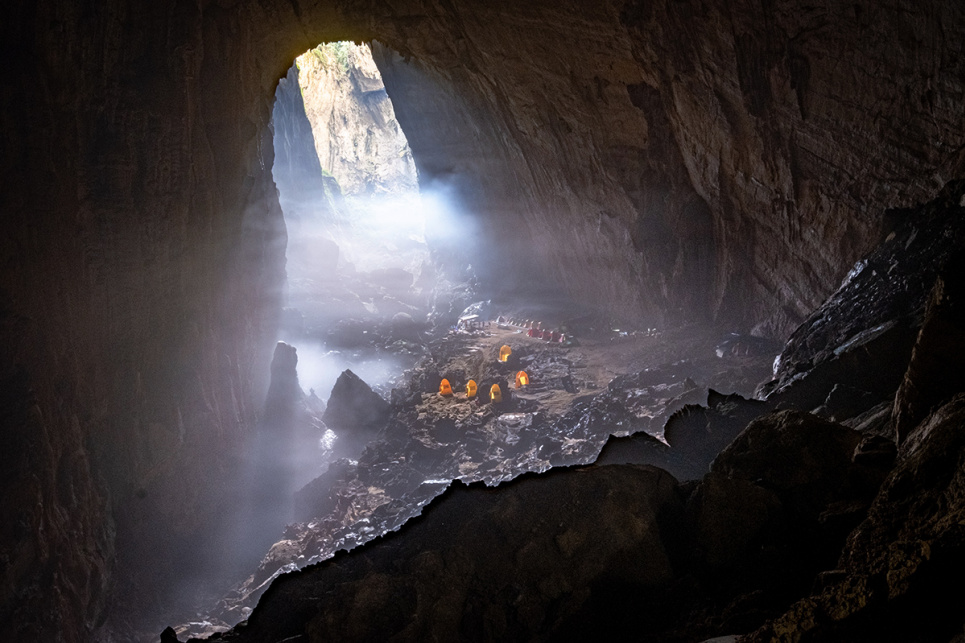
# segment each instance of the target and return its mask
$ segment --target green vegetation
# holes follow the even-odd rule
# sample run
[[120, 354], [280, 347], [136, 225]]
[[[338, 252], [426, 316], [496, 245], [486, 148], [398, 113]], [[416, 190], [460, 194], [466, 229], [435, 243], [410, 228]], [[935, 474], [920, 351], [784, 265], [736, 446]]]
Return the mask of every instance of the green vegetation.
[[312, 52], [320, 62], [328, 67], [336, 63], [343, 73], [348, 71], [349, 63], [348, 59], [350, 50], [353, 43], [346, 41], [338, 41], [340, 42], [324, 43], [317, 46]]

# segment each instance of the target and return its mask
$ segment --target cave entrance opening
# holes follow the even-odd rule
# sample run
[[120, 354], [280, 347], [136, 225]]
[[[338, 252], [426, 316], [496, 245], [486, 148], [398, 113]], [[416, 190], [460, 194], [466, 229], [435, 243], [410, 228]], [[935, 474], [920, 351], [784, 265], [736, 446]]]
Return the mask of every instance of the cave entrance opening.
[[277, 88], [272, 121], [275, 152], [273, 171], [288, 232], [286, 300], [280, 338], [297, 346], [299, 383], [325, 400], [340, 373], [348, 367], [372, 386], [386, 386], [418, 357], [413, 342], [427, 313], [436, 278], [425, 237], [426, 215], [435, 206], [420, 190], [415, 163], [369, 45], [346, 42], [323, 43], [299, 56]]

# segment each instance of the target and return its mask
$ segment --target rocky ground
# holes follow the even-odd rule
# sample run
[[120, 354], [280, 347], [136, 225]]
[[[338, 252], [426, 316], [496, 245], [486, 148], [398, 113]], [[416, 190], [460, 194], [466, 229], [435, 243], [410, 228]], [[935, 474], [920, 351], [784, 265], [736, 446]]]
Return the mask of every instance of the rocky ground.
[[[511, 329], [441, 340], [393, 399], [389, 424], [356, 462], [344, 461], [301, 495], [304, 522], [294, 523], [251, 578], [221, 605], [223, 619], [248, 618], [219, 639], [234, 641], [347, 639], [352, 640], [568, 640], [633, 632], [650, 641], [692, 641], [739, 634], [747, 641], [950, 641], [962, 636], [961, 595], [953, 580], [964, 571], [961, 419], [965, 382], [954, 365], [965, 359], [965, 320], [961, 308], [961, 261], [952, 250], [963, 246], [962, 186], [950, 186], [942, 199], [904, 214], [897, 226], [784, 348], [774, 380], [758, 388], [757, 401], [707, 388], [707, 383], [748, 383], [764, 365], [764, 354], [753, 356], [749, 339], [713, 344], [691, 329], [559, 347], [522, 339]], [[514, 394], [502, 408], [436, 393], [440, 377], [478, 376], [482, 386], [508, 378], [518, 367], [532, 371], [534, 388]], [[886, 350], [874, 342], [891, 328], [914, 334], [911, 348], [893, 339]], [[497, 347], [509, 336], [515, 361], [501, 366], [495, 359]], [[907, 363], [903, 376], [891, 377], [896, 359]], [[806, 341], [818, 329], [835, 342]], [[884, 269], [893, 286], [876, 288]]]
[[[362, 435], [375, 439], [354, 452], [335, 449], [346, 456], [330, 464], [324, 473], [295, 494], [294, 519], [253, 574], [194, 622], [177, 627], [178, 635], [200, 635], [220, 631], [246, 617], [270, 583], [281, 574], [324, 560], [396, 529], [415, 516], [455, 480], [495, 486], [526, 473], [593, 462], [610, 437], [640, 434], [650, 448], [649, 458], [681, 477], [699, 477], [707, 470], [707, 457], [686, 461], [671, 455], [662, 435], [666, 419], [687, 404], [705, 403], [711, 388], [750, 395], [756, 383], [769, 376], [775, 347], [757, 345], [734, 350], [727, 336], [719, 358], [720, 333], [694, 327], [657, 332], [593, 331], [591, 336], [574, 337], [565, 345], [528, 337], [523, 327], [492, 322], [480, 330], [451, 332], [423, 347], [428, 355], [404, 376], [405, 384], [391, 391], [391, 405], [385, 403], [387, 419], [356, 421], [332, 410], [354, 404], [366, 415], [372, 415], [374, 393], [349, 371], [340, 378], [323, 414], [310, 397], [299, 403], [295, 421], [318, 432], [332, 426], [344, 441], [355, 444]], [[439, 395], [439, 383], [444, 376], [454, 385], [452, 396]], [[501, 386], [502, 402], [491, 403], [488, 393], [493, 383]], [[464, 389], [469, 378], [477, 382], [479, 394], [469, 399]], [[515, 374], [523, 369], [531, 383], [516, 389]], [[497, 359], [502, 345], [513, 349], [505, 364]], [[370, 435], [373, 424], [384, 426], [380, 432]], [[286, 382], [297, 382], [289, 372]], [[290, 401], [291, 391], [280, 395]]]

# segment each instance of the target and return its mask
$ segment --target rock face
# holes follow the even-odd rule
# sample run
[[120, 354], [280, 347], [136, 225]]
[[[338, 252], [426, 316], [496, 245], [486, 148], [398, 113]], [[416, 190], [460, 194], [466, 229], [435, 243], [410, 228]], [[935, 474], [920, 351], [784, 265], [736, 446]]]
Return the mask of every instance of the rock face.
[[375, 438], [384, 427], [389, 417], [389, 404], [376, 393], [351, 370], [346, 370], [338, 378], [334, 386], [322, 419], [339, 437], [338, 452], [344, 456], [357, 457], [366, 443]]
[[[671, 2], [603, 3], [590, 16], [580, 2], [533, 3], [510, 13], [499, 3], [477, 8], [429, 6], [404, 24], [378, 21], [379, 40], [402, 54], [402, 59], [376, 47], [376, 58], [424, 179], [455, 174], [494, 220], [490, 228], [511, 261], [529, 248], [549, 274], [586, 299], [662, 313], [710, 311], [713, 316], [779, 332], [790, 330], [819, 303], [857, 257], [878, 239], [882, 209], [925, 201], [962, 172], [961, 62], [950, 62], [935, 34], [963, 30], [962, 8], [942, 2], [923, 5], [908, 2], [886, 8], [861, 4], [814, 10], [789, 1], [767, 6], [745, 1], [696, 6]], [[497, 56], [476, 56], [509, 34], [515, 37]], [[480, 177], [496, 190], [481, 190]], [[506, 217], [526, 222], [524, 231]], [[554, 231], [571, 231], [564, 240]]]
[[[776, 363], [774, 379], [760, 387], [758, 394], [772, 401], [809, 410], [824, 406], [824, 412], [845, 419], [880, 402], [892, 401], [908, 365], [933, 284], [948, 262], [960, 253], [965, 237], [965, 208], [960, 205], [965, 192], [965, 183], [951, 182], [939, 198], [918, 208], [889, 212], [894, 225], [878, 247], [858, 261], [839, 288], [792, 333]], [[939, 322], [942, 329], [935, 333], [953, 346], [956, 342], [955, 322]]]
[[311, 124], [315, 146], [322, 170], [335, 177], [343, 195], [370, 194], [411, 191], [419, 188], [411, 152], [397, 120], [369, 46], [344, 41], [320, 45], [296, 58], [297, 77], [308, 119]]
[[379, 39], [376, 57], [423, 180], [447, 185], [478, 227], [474, 265], [487, 289], [542, 293], [556, 286], [612, 314], [672, 319], [700, 315], [763, 332], [788, 330], [828, 294], [882, 230], [879, 211], [929, 200], [948, 179], [963, 175], [963, 5], [939, 0], [817, 6], [800, 2], [603, 2], [590, 14], [581, 1], [403, 3], [398, 1], [77, 3], [66, 0], [12, 0], [0, 22], [5, 64], [0, 102], [3, 233], [0, 237], [0, 375], [4, 384], [5, 483], [0, 491], [2, 515], [22, 517], [0, 531], [4, 562], [0, 639], [88, 641], [107, 616], [107, 586], [124, 601], [141, 595], [153, 607], [163, 604], [175, 579], [168, 572], [215, 533], [231, 497], [267, 382], [284, 272], [284, 232], [274, 184], [269, 124], [273, 93], [295, 56], [322, 41]]
[[[420, 640], [427, 636], [445, 640], [528, 640], [548, 634], [563, 635], [580, 621], [570, 619], [604, 592], [607, 584], [625, 586], [643, 601], [638, 608], [655, 622], [664, 618], [660, 591], [672, 580], [674, 565], [674, 529], [684, 510], [675, 479], [658, 469], [626, 465], [595, 468], [575, 475], [551, 474], [517, 480], [509, 494], [475, 485], [468, 487], [458, 484], [407, 527], [405, 537], [394, 533], [375, 541], [355, 555], [342, 555], [276, 581], [267, 591], [247, 624], [226, 637], [233, 641], [280, 640], [309, 632], [321, 640]], [[304, 601], [305, 594], [314, 593], [320, 600]]]
[[[337, 184], [333, 177], [325, 177], [314, 144], [314, 134], [306, 113], [306, 108], [299, 81], [299, 69], [293, 64], [285, 77], [279, 80], [276, 91], [271, 123], [275, 156], [272, 168], [272, 176], [279, 192], [279, 202], [288, 222], [297, 222], [331, 218], [334, 213], [334, 202], [339, 192]], [[338, 254], [336, 249], [335, 253], [316, 251], [316, 255], [332, 255], [331, 268], [334, 269]]]
[[944, 402], [952, 395], [965, 389], [965, 380], [960, 366], [965, 358], [965, 294], [963, 283], [965, 264], [960, 254], [944, 268], [934, 284], [926, 309], [924, 321], [916, 342], [909, 365], [895, 399], [893, 416], [897, 443], [901, 443], [912, 429], [927, 416], [932, 408]]

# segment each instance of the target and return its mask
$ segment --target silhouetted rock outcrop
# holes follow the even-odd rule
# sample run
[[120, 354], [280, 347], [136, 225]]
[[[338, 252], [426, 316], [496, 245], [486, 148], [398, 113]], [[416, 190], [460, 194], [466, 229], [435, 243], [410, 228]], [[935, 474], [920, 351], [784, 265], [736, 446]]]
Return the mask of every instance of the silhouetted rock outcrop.
[[[664, 624], [674, 613], [664, 591], [673, 579], [684, 504], [675, 479], [655, 468], [627, 465], [589, 468], [573, 474], [556, 472], [539, 476], [525, 476], [497, 490], [458, 483], [398, 533], [389, 534], [349, 554], [341, 553], [329, 560], [275, 580], [244, 627], [235, 629], [228, 639], [236, 642], [280, 640], [312, 631], [314, 637], [351, 640], [528, 640], [549, 635], [565, 636], [579, 615], [611, 587], [621, 587], [638, 602], [633, 619]], [[622, 605], [613, 604], [610, 615], [621, 620]]]
[[909, 365], [895, 399], [893, 416], [897, 443], [902, 443], [909, 432], [935, 407], [957, 393], [965, 390], [965, 260], [960, 255], [948, 264], [936, 280], [925, 313], [925, 319], [915, 345]]
[[351, 370], [345, 370], [340, 374], [334, 386], [321, 420], [338, 435], [336, 450], [339, 454], [356, 458], [366, 444], [377, 436], [389, 418], [390, 406]]
[[782, 640], [834, 641], [857, 640], [917, 641], [948, 641], [960, 636], [965, 620], [960, 607], [965, 599], [960, 579], [965, 572], [965, 536], [962, 526], [965, 515], [965, 469], [961, 464], [965, 458], [965, 395], [959, 395], [933, 413], [908, 435], [900, 450], [897, 465], [884, 482], [865, 520], [849, 537], [836, 572], [830, 576], [826, 587], [792, 605], [785, 613], [745, 639], [749, 643]]

